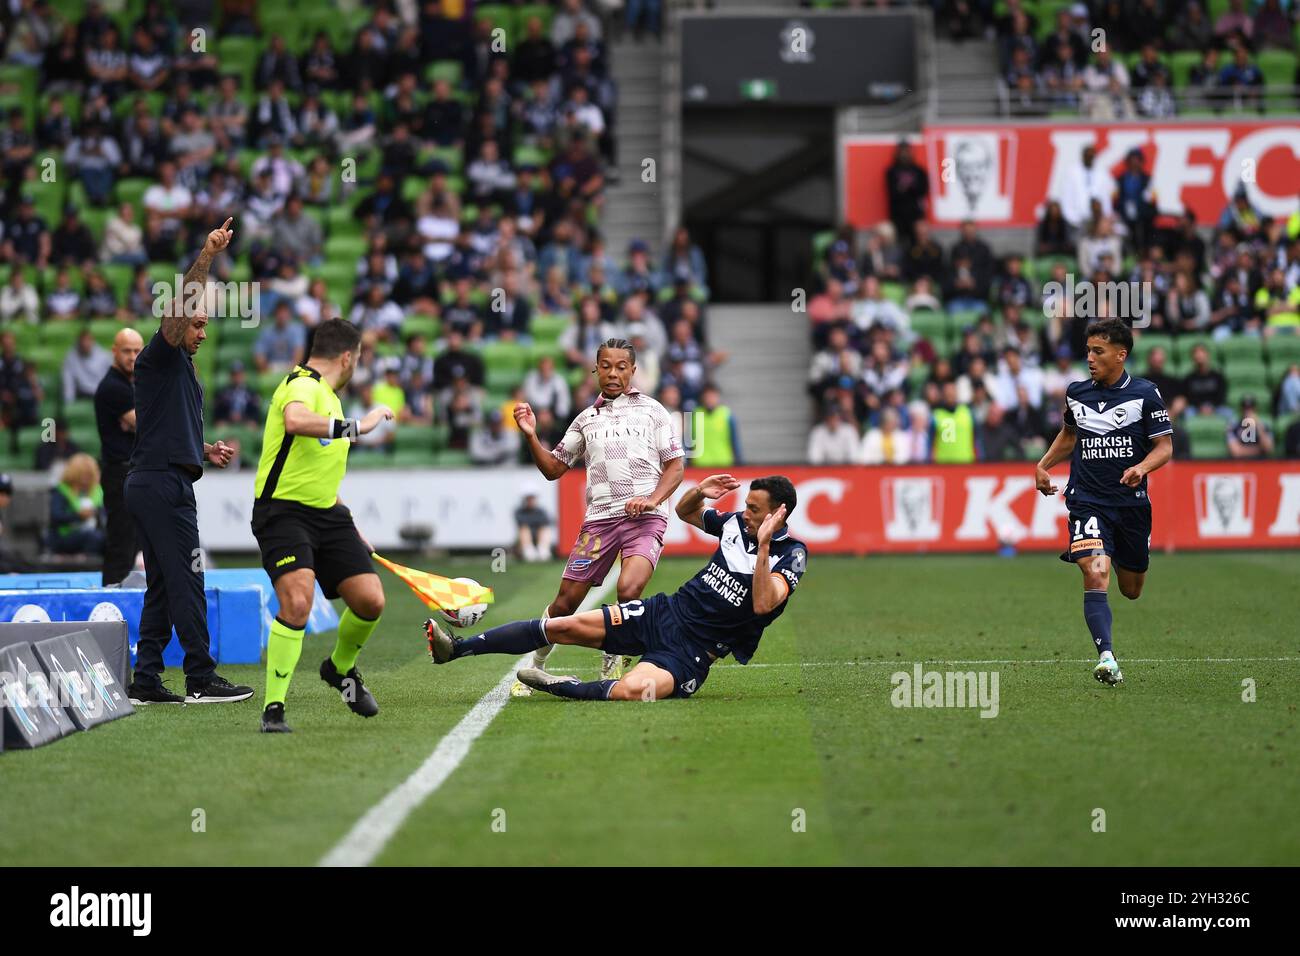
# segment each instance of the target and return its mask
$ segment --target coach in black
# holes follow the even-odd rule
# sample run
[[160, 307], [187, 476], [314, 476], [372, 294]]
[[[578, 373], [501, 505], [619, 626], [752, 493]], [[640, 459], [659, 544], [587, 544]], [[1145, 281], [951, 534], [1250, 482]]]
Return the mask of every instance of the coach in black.
[[[124, 496], [144, 556], [147, 589], [140, 620], [136, 669], [128, 695], [134, 704], [238, 702], [252, 697], [253, 688], [233, 685], [218, 675], [211, 657], [193, 482], [201, 478], [204, 459], [224, 468], [232, 458], [232, 449], [222, 442], [208, 444], [203, 441], [203, 392], [192, 357], [206, 338], [207, 315], [202, 304], [210, 262], [231, 243], [231, 219], [211, 232], [156, 334], [141, 352], [135, 366], [136, 439]], [[174, 626], [185, 653], [186, 697], [182, 698], [162, 685], [163, 652]]]
[[107, 520], [102, 575], [103, 587], [118, 585], [131, 572], [137, 550], [133, 521], [125, 505], [123, 487], [128, 470], [136, 431], [134, 388], [134, 373], [136, 361], [143, 347], [143, 339], [134, 329], [124, 328], [117, 333], [113, 342], [113, 364], [99, 384], [94, 395], [95, 414], [101, 445], [101, 484]]

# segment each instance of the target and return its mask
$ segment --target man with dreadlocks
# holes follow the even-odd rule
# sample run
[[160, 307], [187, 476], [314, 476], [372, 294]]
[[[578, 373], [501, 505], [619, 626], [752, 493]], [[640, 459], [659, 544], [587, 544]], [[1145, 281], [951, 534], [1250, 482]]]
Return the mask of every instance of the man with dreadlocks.
[[[527, 403], [519, 403], [513, 412], [539, 470], [548, 480], [555, 481], [577, 463], [584, 464], [587, 472], [586, 515], [567, 563], [557, 595], [543, 616], [562, 617], [576, 613], [592, 585], [603, 580], [617, 557], [621, 563], [616, 593], [619, 603], [638, 599], [650, 580], [662, 550], [668, 518], [667, 501], [682, 481], [685, 454], [667, 411], [659, 402], [629, 385], [636, 369], [636, 353], [630, 342], [617, 338], [604, 341], [597, 349], [595, 370], [601, 392], [593, 404], [579, 413], [555, 448], [547, 450], [537, 437], [535, 413]], [[632, 659], [605, 652], [602, 659], [601, 680], [618, 679]], [[534, 651], [532, 667], [543, 671], [551, 646]], [[528, 696], [533, 690], [517, 680], [511, 695]]]

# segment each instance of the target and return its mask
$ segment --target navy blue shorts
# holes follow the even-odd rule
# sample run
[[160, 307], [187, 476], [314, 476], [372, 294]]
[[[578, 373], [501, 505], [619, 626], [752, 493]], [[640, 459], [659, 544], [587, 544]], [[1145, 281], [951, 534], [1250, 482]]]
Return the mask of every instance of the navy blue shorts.
[[690, 639], [681, 629], [671, 607], [671, 597], [660, 592], [647, 599], [630, 601], [604, 606], [605, 637], [602, 649], [605, 653], [636, 656], [668, 671], [674, 679], [673, 696], [687, 698], [697, 692], [707, 678], [712, 661], [703, 645]]
[[1116, 566], [1137, 573], [1145, 573], [1149, 566], [1149, 544], [1152, 525], [1150, 506], [1110, 508], [1104, 511], [1080, 502], [1069, 509], [1069, 542], [1066, 551], [1061, 554], [1061, 560], [1071, 563], [1088, 556], [1109, 555]]

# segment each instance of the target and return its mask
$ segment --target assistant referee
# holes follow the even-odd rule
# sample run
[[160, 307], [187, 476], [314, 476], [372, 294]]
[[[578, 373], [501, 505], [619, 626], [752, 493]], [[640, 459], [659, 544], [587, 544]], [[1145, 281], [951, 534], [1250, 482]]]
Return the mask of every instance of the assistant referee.
[[[135, 363], [135, 412], [136, 440], [124, 489], [126, 506], [134, 521], [137, 541], [143, 551], [147, 588], [139, 625], [137, 661], [129, 695], [132, 703], [222, 703], [250, 699], [253, 688], [235, 685], [216, 674], [211, 654], [193, 482], [202, 477], [204, 459], [224, 469], [234, 451], [222, 442], [210, 444], [203, 442], [203, 390], [192, 358], [206, 338], [207, 315], [201, 304], [212, 259], [230, 244], [232, 218], [210, 233], [196, 261], [184, 277], [183, 288], [158, 330], [140, 353]], [[184, 650], [185, 698], [170, 691], [162, 684], [163, 657], [173, 626]]]
[[345, 319], [332, 319], [321, 323], [315, 330], [308, 359], [289, 373], [274, 393], [267, 415], [251, 523], [266, 571], [274, 585], [280, 610], [271, 627], [267, 648], [266, 699], [260, 730], [271, 734], [292, 732], [285, 722], [285, 702], [291, 677], [301, 654], [304, 633], [318, 579], [326, 598], [342, 597], [347, 606], [340, 618], [335, 649], [320, 665], [320, 678], [339, 692], [352, 711], [366, 718], [376, 715], [379, 707], [354, 664], [377, 625], [385, 604], [382, 584], [371, 563], [370, 550], [338, 496], [351, 442], [394, 415], [390, 409], [379, 404], [360, 420], [344, 419], [338, 392], [352, 379], [360, 349], [360, 330]]

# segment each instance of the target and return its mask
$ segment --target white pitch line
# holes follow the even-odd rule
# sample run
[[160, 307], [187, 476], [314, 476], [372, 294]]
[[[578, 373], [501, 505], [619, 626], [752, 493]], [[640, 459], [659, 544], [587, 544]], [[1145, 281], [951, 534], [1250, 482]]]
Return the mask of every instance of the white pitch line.
[[[530, 654], [516, 660], [494, 688], [484, 695], [459, 723], [444, 736], [426, 760], [404, 781], [370, 809], [320, 861], [319, 866], [366, 866], [373, 862], [415, 809], [437, 791], [467, 756], [473, 744], [510, 700], [509, 691], [518, 668]], [[619, 568], [616, 564], [597, 588], [591, 590], [578, 611], [589, 610], [596, 606], [616, 583]]]

